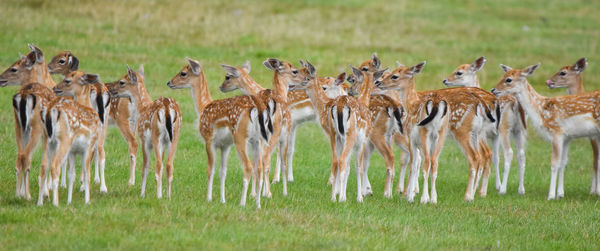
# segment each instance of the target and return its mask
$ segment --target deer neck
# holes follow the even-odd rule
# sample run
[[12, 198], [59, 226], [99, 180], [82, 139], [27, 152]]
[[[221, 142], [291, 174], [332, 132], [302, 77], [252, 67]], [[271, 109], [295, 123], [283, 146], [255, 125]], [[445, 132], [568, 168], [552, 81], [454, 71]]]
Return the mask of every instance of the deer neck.
[[567, 92], [569, 95], [574, 94], [584, 93], [583, 83], [582, 85], [582, 79], [580, 75], [578, 73], [575, 78], [574, 80], [570, 80], [575, 83], [569, 83], [567, 90]]
[[31, 70], [28, 81], [24, 84], [35, 82], [39, 83], [49, 88], [53, 88], [56, 84], [49, 73], [48, 68], [46, 63], [45, 62], [41, 64], [39, 64], [35, 63], [32, 70]]
[[311, 81], [308, 87], [306, 90], [307, 95], [311, 101], [312, 104], [314, 108], [317, 112], [317, 116], [321, 116], [321, 112], [325, 112], [327, 103], [331, 100], [319, 84], [317, 80], [317, 78], [314, 79], [309, 81]]
[[541, 115], [542, 113], [542, 108], [545, 101], [546, 97], [543, 96], [537, 93], [530, 84], [526, 83], [526, 87], [524, 91], [520, 91], [515, 94], [514, 95], [517, 100], [523, 108], [528, 115], [532, 117], [532, 122], [536, 127], [540, 127], [543, 123], [543, 119]]
[[249, 95], [257, 95], [262, 91], [266, 89], [261, 86], [248, 75], [244, 73], [241, 77], [244, 84], [244, 88], [241, 88], [241, 90], [244, 94]]
[[140, 112], [146, 108], [150, 107], [152, 103], [152, 100], [147, 91], [143, 82], [138, 83], [138, 94], [133, 97], [132, 96], [132, 101], [136, 104], [138, 112]]
[[273, 97], [276, 102], [282, 104], [287, 104], [287, 100], [288, 86], [287, 82], [283, 76], [282, 77], [276, 69], [275, 71], [273, 81]]
[[211, 97], [205, 77], [204, 72], [201, 72], [200, 80], [193, 83], [190, 89], [194, 104], [194, 105], [198, 119], [201, 117], [201, 113], [207, 105], [213, 101]]
[[88, 84], [83, 87], [83, 91], [74, 97], [75, 101], [82, 105], [90, 107], [92, 107], [92, 103], [90, 95], [91, 94], [92, 86]]
[[362, 83], [360, 92], [359, 93], [358, 102], [368, 107], [369, 106], [370, 96], [370, 95], [373, 90], [374, 86], [372, 83], [371, 79], [366, 80], [368, 81]]
[[418, 102], [418, 95], [415, 89], [414, 88], [414, 79], [411, 79], [408, 87], [397, 91], [400, 101], [403, 106], [407, 108], [411, 106], [409, 105], [415, 103], [413, 102]]

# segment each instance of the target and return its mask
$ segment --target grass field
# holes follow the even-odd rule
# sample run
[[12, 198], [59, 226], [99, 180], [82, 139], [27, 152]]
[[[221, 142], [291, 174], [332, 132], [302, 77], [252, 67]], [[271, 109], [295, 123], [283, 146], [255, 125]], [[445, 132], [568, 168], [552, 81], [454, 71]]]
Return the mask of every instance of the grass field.
[[[11, 98], [17, 87], [0, 88], [0, 188], [0, 249], [184, 249], [332, 249], [600, 249], [600, 198], [589, 195], [592, 157], [588, 141], [578, 140], [572, 144], [565, 180], [565, 199], [546, 202], [549, 182], [550, 146], [530, 128], [527, 152], [526, 195], [517, 195], [518, 172], [513, 164], [506, 195], [497, 195], [492, 175], [487, 198], [476, 197], [472, 204], [462, 201], [467, 179], [467, 163], [453, 140], [447, 142], [440, 159], [437, 205], [410, 204], [398, 193], [391, 199], [383, 199], [383, 160], [377, 153], [372, 161], [371, 178], [375, 194], [360, 204], [355, 201], [355, 180], [351, 178], [349, 184], [349, 202], [333, 204], [329, 199], [330, 189], [327, 185], [330, 159], [328, 143], [315, 123], [300, 128], [295, 161], [295, 181], [290, 184], [288, 197], [281, 196], [281, 184], [273, 185], [273, 198], [263, 200], [263, 209], [256, 210], [252, 198], [245, 208], [239, 206], [242, 175], [236, 155], [231, 153], [227, 185], [227, 204], [206, 201], [206, 157], [204, 145], [193, 125], [196, 118], [189, 92], [168, 90], [166, 83], [185, 64], [184, 57], [189, 56], [202, 62], [214, 99], [240, 94], [222, 94], [217, 89], [225, 74], [218, 63], [237, 64], [250, 60], [254, 68], [251, 74], [259, 83], [270, 86], [272, 72], [259, 65], [266, 57], [275, 57], [294, 62], [298, 59], [309, 59], [323, 76], [333, 76], [366, 59], [377, 51], [385, 66], [394, 67], [396, 59], [407, 65], [427, 60], [427, 65], [415, 81], [420, 90], [443, 88], [442, 81], [458, 64], [469, 63], [483, 54], [489, 60], [479, 77], [485, 89], [494, 87], [502, 73], [499, 63], [519, 68], [542, 61], [542, 66], [529, 80], [540, 93], [551, 96], [562, 95], [565, 90], [548, 90], [543, 83], [562, 66], [586, 55], [590, 63], [583, 77], [587, 90], [600, 89], [599, 45], [600, 37], [600, 2], [587, 0], [563, 1], [387, 1], [250, 1], [232, 2], [210, 1], [81, 1], [5, 0], [0, 3], [0, 67], [3, 71], [18, 58], [17, 52], [27, 53], [27, 43], [34, 43], [44, 50], [47, 61], [59, 51], [68, 49], [79, 57], [81, 70], [99, 74], [104, 81], [113, 81], [125, 74], [125, 65], [145, 64], [147, 89], [152, 97], [167, 96], [176, 98], [182, 109], [184, 121], [175, 164], [174, 195], [171, 201], [155, 199], [155, 181], [150, 173], [147, 198], [140, 198], [141, 157], [140, 153], [135, 187], [127, 186], [129, 164], [126, 143], [116, 128], [110, 128], [106, 145], [108, 194], [100, 194], [98, 184], [92, 187], [91, 203], [84, 206], [82, 193], [75, 193], [72, 205], [66, 207], [66, 189], [60, 189], [61, 205], [57, 209], [49, 203], [37, 208], [35, 202], [15, 198], [14, 160], [16, 153]], [[35, 155], [30, 181], [32, 196], [37, 199], [40, 150]]]

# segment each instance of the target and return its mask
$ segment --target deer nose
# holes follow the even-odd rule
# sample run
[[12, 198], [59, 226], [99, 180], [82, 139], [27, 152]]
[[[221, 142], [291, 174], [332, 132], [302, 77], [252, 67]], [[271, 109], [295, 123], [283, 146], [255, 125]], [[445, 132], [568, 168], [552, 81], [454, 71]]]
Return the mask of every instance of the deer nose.
[[491, 91], [495, 96], [496, 94], [497, 96], [498, 92], [496, 88], [492, 88]]
[[377, 80], [377, 82], [376, 80], [374, 84], [378, 87], [381, 87], [379, 86], [383, 83], [381, 81]]
[[447, 83], [447, 79], [444, 79], [443, 82], [445, 85]]
[[171, 81], [168, 81], [167, 84], [167, 86], [171, 87]]

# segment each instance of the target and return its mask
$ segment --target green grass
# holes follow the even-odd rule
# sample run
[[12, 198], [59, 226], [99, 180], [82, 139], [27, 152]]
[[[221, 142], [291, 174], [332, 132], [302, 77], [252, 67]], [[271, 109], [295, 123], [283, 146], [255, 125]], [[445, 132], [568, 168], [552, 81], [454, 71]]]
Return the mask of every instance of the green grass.
[[[193, 127], [195, 114], [189, 92], [169, 90], [164, 84], [184, 65], [186, 55], [202, 62], [215, 99], [230, 96], [218, 92], [224, 73], [218, 63], [239, 64], [250, 59], [254, 68], [251, 75], [265, 86], [269, 86], [273, 73], [259, 65], [268, 56], [292, 61], [307, 59], [317, 66], [320, 75], [333, 76], [366, 59], [377, 51], [385, 66], [393, 67], [396, 59], [407, 65], [427, 60], [425, 70], [416, 80], [418, 90], [443, 88], [441, 81], [459, 64], [471, 62], [479, 56], [486, 56], [488, 62], [480, 76], [484, 88], [491, 89], [502, 75], [498, 63], [520, 68], [542, 61], [542, 67], [529, 79], [536, 89], [545, 95], [562, 95], [565, 90], [547, 90], [543, 82], [562, 66], [586, 55], [590, 64], [583, 76], [587, 90], [600, 89], [598, 45], [600, 38], [600, 2], [596, 1], [388, 1], [249, 1], [225, 3], [218, 1], [82, 1], [6, 0], [0, 9], [0, 68], [4, 69], [17, 59], [17, 52], [25, 53], [29, 42], [42, 48], [48, 61], [57, 51], [69, 49], [79, 57], [81, 70], [100, 74], [103, 81], [113, 81], [126, 73], [125, 65], [145, 64], [149, 94], [154, 97], [169, 96], [177, 99], [185, 117], [175, 165], [174, 195], [171, 201], [155, 199], [155, 183], [151, 171], [147, 198], [139, 198], [140, 162], [135, 187], [128, 187], [128, 161], [126, 144], [115, 127], [109, 130], [107, 142], [107, 176], [108, 194], [99, 194], [97, 185], [93, 186], [90, 205], [84, 205], [82, 193], [75, 192], [72, 205], [65, 206], [66, 190], [60, 189], [61, 204], [58, 209], [47, 203], [42, 207], [15, 197], [14, 163], [16, 147], [10, 98], [18, 90], [11, 86], [0, 90], [0, 158], [0, 245], [4, 250], [23, 249], [84, 249], [88, 248], [143, 249], [203, 248], [214, 249], [331, 249], [599, 249], [599, 197], [589, 195], [592, 156], [588, 142], [580, 139], [572, 144], [565, 180], [566, 199], [545, 201], [549, 182], [550, 146], [530, 129], [527, 152], [526, 195], [517, 195], [517, 171], [513, 166], [506, 196], [497, 195], [492, 177], [487, 198], [476, 197], [473, 203], [462, 202], [467, 179], [467, 164], [454, 141], [447, 142], [440, 160], [437, 205], [410, 204], [396, 193], [392, 199], [383, 199], [383, 159], [377, 155], [372, 160], [371, 179], [375, 193], [362, 204], [355, 202], [355, 182], [349, 179], [349, 202], [335, 204], [329, 201], [330, 188], [326, 185], [329, 169], [329, 146], [315, 123], [300, 129], [295, 161], [295, 182], [290, 184], [288, 198], [281, 197], [281, 184], [273, 185], [273, 198], [263, 200], [263, 209], [257, 211], [251, 198], [245, 208], [240, 207], [241, 171], [234, 153], [229, 164], [226, 204], [206, 201], [206, 160], [204, 146]], [[35, 156], [30, 180], [33, 198], [37, 198], [37, 181], [40, 151]], [[219, 196], [216, 184], [214, 196]]]

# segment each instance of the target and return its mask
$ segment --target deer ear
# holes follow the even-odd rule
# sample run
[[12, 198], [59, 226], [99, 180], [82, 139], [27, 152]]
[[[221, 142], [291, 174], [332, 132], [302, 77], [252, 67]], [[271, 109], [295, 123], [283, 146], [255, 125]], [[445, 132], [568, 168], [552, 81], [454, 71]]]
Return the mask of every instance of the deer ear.
[[372, 63], [374, 67], [374, 68], [378, 70], [380, 68], [381, 64], [381, 63], [378, 57], [377, 53], [373, 53], [372, 58]]
[[35, 63], [36, 61], [36, 57], [34, 52], [33, 51], [29, 53], [25, 56], [25, 66], [26, 68], [31, 69]]
[[298, 60], [298, 61], [302, 67], [306, 67], [305, 62], [301, 61], [303, 60]]
[[281, 69], [282, 64], [280, 60], [273, 58], [267, 58], [263, 63], [264, 66], [268, 69], [273, 71], [278, 70], [279, 72], [282, 68]]
[[396, 64], [398, 68], [403, 67], [405, 66], [398, 61], [396, 61]]
[[240, 74], [239, 70], [235, 67], [227, 65], [221, 64], [220, 66], [230, 75], [231, 75], [236, 78], [240, 76]]
[[340, 85], [344, 83], [346, 77], [346, 73], [344, 72], [343, 72], [337, 76], [334, 82], [335, 85]]
[[316, 78], [316, 70], [315, 68], [310, 62], [306, 61], [306, 66], [304, 67], [306, 67], [309, 74], [312, 78]]
[[382, 77], [384, 74], [388, 69], [387, 68], [382, 70], [381, 70], [374, 73], [373, 74], [373, 81], [375, 81]]
[[584, 56], [583, 58], [580, 58], [573, 66], [573, 68], [577, 73], [578, 74], [582, 72], [586, 69], [587, 65], [587, 60]]
[[83, 82], [87, 84], [92, 84], [99, 83], [100, 77], [99, 79], [99, 75], [95, 74], [84, 74], [83, 78]]
[[141, 79], [142, 81], [145, 80], [145, 74], [144, 65], [142, 64], [141, 63], [138, 69], [138, 73], [141, 77], [143, 79]]
[[426, 61], [424, 61], [412, 67], [411, 68], [410, 70], [412, 74], [417, 74], [421, 72], [424, 67], [426, 63]]
[[474, 61], [474, 62], [471, 66], [471, 71], [476, 72], [482, 69], [482, 68], [485, 64], [487, 60], [486, 60], [483, 56]]
[[186, 58], [189, 63], [191, 69], [193, 74], [197, 75], [200, 74], [201, 70], [201, 66], [199, 62], [195, 60], [190, 58]]
[[505, 73], [506, 73], [511, 70], [512, 70], [512, 68], [508, 66], [501, 64], [500, 65], [500, 66]]
[[18, 55], [19, 55], [19, 59], [21, 59], [21, 60], [25, 58], [25, 56], [19, 52]]
[[523, 68], [522, 76], [526, 77], [532, 75], [535, 71], [541, 64], [542, 63], [537, 63], [537, 64], [529, 66], [524, 69]]
[[249, 61], [245, 61], [245, 62], [242, 66], [242, 68], [247, 72], [245, 73], [249, 74], [251, 70], [251, 65]]
[[363, 72], [356, 68], [350, 65], [349, 66], [353, 73], [355, 79], [355, 83], [362, 83], [363, 79], [364, 79]]
[[78, 70], [79, 62], [78, 58], [71, 54], [68, 57], [68, 63], [70, 67], [71, 71], [73, 71]]
[[137, 74], [128, 66], [130, 65], [127, 65], [127, 73], [131, 82], [135, 84], [137, 84], [138, 80]]
[[30, 44], [28, 44], [28, 46], [31, 52], [34, 53], [36, 61], [35, 59], [36, 64], [37, 63], [43, 63], [43, 51], [42, 53], [41, 49], [34, 45]]

